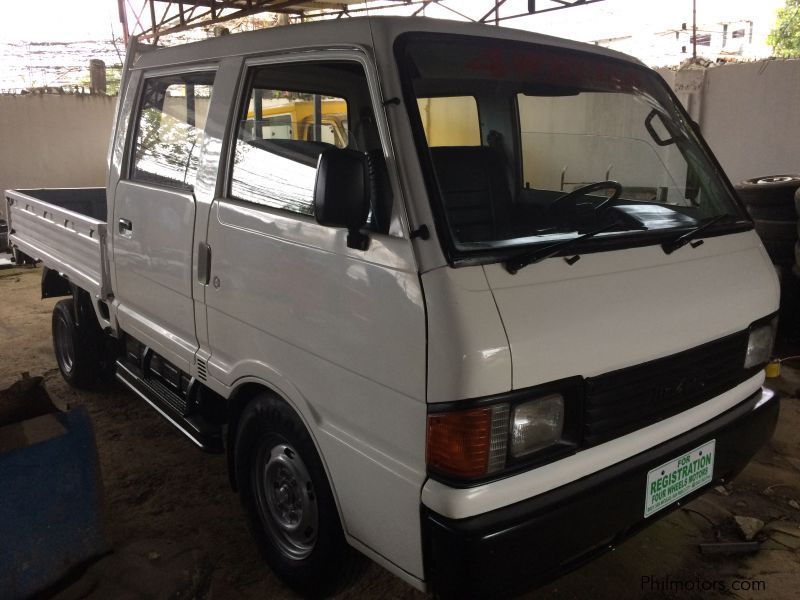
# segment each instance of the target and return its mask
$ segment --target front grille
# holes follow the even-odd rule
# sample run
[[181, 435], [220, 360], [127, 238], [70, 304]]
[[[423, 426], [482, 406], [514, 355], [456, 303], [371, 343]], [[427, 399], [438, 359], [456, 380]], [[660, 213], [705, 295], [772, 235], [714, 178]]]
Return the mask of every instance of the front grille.
[[668, 357], [586, 379], [586, 391], [583, 446], [591, 447], [647, 426], [691, 408], [734, 387], [755, 373], [752, 369], [746, 371], [743, 367], [748, 340], [748, 332], [744, 331]]

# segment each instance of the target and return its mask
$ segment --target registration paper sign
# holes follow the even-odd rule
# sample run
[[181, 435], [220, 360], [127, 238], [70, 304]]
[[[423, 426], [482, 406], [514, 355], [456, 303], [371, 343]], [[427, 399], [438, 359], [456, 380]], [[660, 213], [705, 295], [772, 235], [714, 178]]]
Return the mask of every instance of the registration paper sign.
[[715, 440], [711, 440], [705, 444], [670, 461], [648, 472], [644, 516], [648, 517], [695, 490], [712, 481], [715, 449]]

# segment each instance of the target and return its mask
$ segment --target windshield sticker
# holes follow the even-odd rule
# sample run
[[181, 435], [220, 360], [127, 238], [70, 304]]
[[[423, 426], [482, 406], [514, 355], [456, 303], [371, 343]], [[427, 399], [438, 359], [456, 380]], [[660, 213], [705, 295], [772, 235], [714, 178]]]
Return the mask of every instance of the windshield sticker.
[[466, 71], [479, 76], [505, 80], [521, 80], [526, 82], [565, 86], [579, 86], [584, 89], [589, 86], [604, 90], [631, 91], [646, 87], [645, 79], [638, 69], [614, 61], [582, 56], [577, 53], [565, 54], [563, 50], [558, 52], [542, 48], [523, 48], [512, 50], [495, 47], [487, 47], [467, 58], [464, 64]]

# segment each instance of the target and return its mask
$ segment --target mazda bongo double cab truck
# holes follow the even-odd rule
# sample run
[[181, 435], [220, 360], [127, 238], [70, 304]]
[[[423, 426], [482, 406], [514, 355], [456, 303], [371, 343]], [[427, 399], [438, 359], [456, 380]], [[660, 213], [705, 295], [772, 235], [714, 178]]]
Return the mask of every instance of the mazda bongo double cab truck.
[[[772, 345], [779, 290], [769, 259], [723, 171], [663, 79], [633, 59], [601, 48], [508, 29], [424, 19], [374, 18], [297, 25], [168, 48], [130, 51], [112, 139], [106, 189], [8, 191], [12, 245], [44, 263], [42, 296], [65, 296], [53, 313], [54, 346], [60, 369], [68, 382], [81, 386], [110, 371], [202, 449], [228, 453], [231, 481], [270, 568], [302, 594], [327, 594], [348, 571], [356, 549], [418, 589], [453, 597], [493, 596], [547, 580], [608, 549], [696, 495], [734, 476], [773, 433], [779, 402], [762, 384]], [[267, 99], [286, 102], [337, 103], [345, 113], [346, 145], [292, 134], [292, 128], [253, 126]]]

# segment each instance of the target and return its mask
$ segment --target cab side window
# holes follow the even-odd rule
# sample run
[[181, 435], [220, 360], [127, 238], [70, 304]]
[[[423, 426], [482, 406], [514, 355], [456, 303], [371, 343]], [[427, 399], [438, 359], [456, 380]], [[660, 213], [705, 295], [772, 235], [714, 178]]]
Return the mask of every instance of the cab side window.
[[[379, 162], [384, 161], [365, 74], [359, 63], [328, 61], [251, 67], [247, 77], [247, 85], [239, 117], [233, 151], [229, 196], [239, 200], [303, 215], [314, 216], [313, 193], [319, 155], [327, 149], [348, 148], [370, 153]], [[373, 207], [372, 223], [377, 222], [388, 208], [384, 206], [379, 208]], [[390, 191], [385, 189], [380, 201], [390, 203]]]
[[192, 190], [197, 173], [204, 129], [212, 92], [214, 73], [190, 73], [145, 79], [136, 126], [135, 143], [131, 164], [130, 178], [134, 180]]

